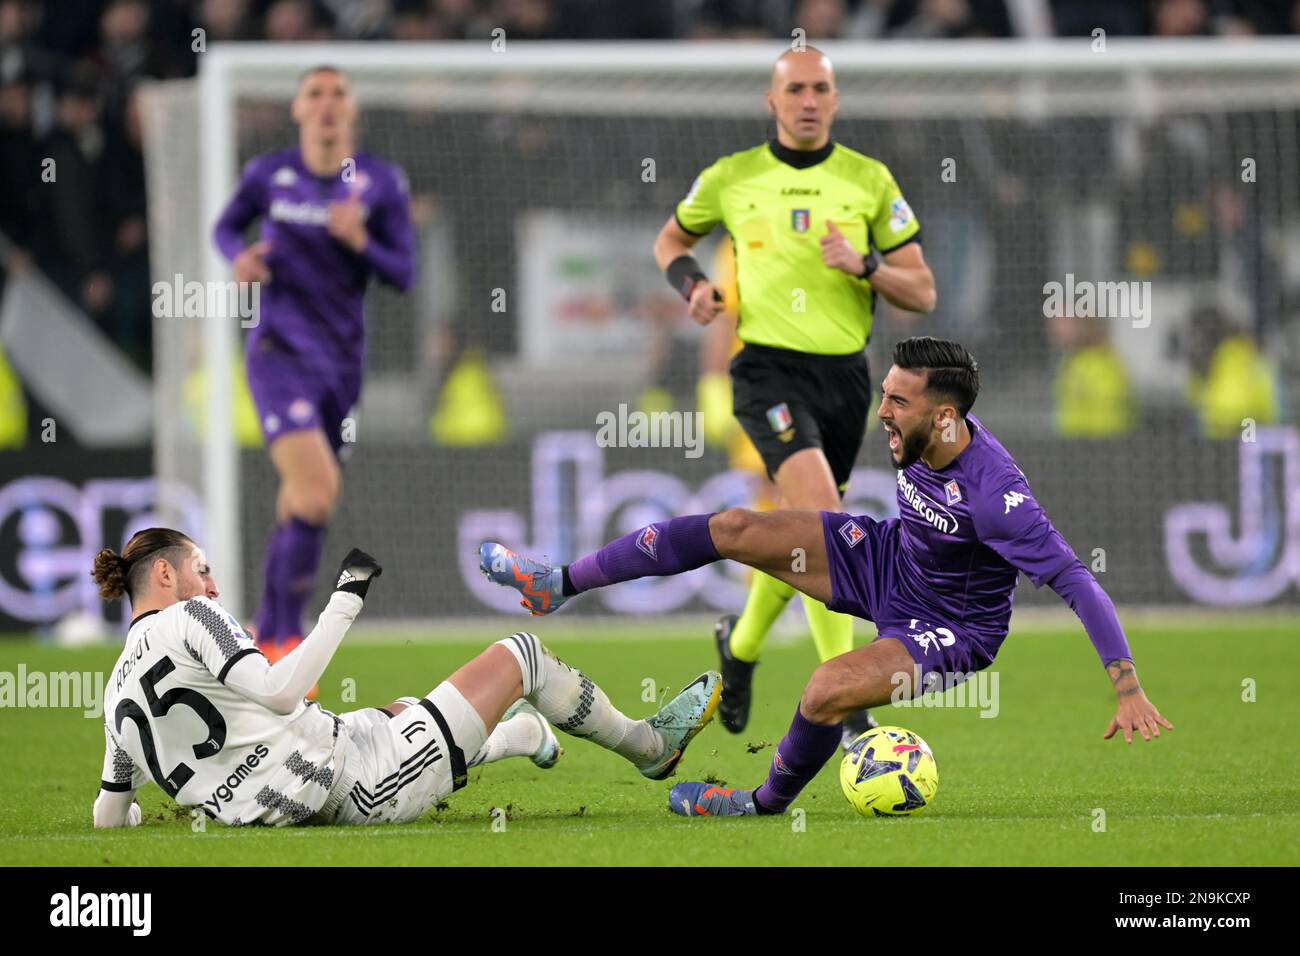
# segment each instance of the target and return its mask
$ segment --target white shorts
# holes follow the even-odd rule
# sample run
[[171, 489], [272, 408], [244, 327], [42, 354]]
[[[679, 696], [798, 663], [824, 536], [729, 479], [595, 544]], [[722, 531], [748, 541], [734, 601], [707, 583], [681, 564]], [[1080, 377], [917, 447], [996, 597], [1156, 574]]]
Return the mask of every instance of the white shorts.
[[348, 739], [342, 768], [326, 804], [313, 822], [357, 825], [410, 822], [422, 816], [448, 795], [466, 785], [466, 753], [472, 758], [482, 748], [486, 735], [481, 718], [451, 684], [444, 682], [427, 696], [394, 717], [376, 707], [340, 714]]

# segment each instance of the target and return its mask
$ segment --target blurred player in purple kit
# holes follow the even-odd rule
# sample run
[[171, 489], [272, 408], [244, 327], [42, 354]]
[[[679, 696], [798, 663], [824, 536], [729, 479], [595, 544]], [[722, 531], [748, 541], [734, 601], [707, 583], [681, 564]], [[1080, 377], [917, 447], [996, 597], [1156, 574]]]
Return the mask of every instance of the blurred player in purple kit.
[[[255, 157], [245, 166], [240, 184], [214, 228], [215, 243], [233, 264], [236, 281], [260, 283], [260, 315], [246, 342], [247, 377], [280, 484], [276, 505], [276, 526], [266, 552], [264, 593], [255, 623], [258, 641], [273, 660], [301, 641], [303, 611], [318, 569], [325, 530], [340, 494], [345, 422], [359, 399], [365, 351], [363, 298], [371, 275], [405, 292], [414, 282], [415, 253], [406, 177], [397, 166], [353, 148], [357, 107], [346, 75], [331, 66], [319, 66], [302, 75], [291, 113], [299, 128], [299, 146]], [[244, 231], [260, 217], [261, 237], [245, 248]]]
[[[834, 512], [729, 510], [715, 514], [676, 517], [633, 532], [564, 567], [548, 568], [492, 542], [480, 549], [481, 568], [494, 581], [521, 590], [524, 605], [536, 614], [550, 612], [576, 593], [640, 577], [679, 573], [726, 558], [763, 570], [836, 610], [876, 622], [879, 635], [873, 643], [827, 660], [811, 675], [787, 735], [780, 741], [767, 781], [753, 791], [686, 782], [671, 788], [670, 808], [686, 816], [733, 816], [784, 812], [836, 750], [845, 715], [887, 703], [904, 682], [914, 696], [938, 678], [941, 688], [990, 665], [1007, 634], [1018, 575], [1023, 571], [1037, 587], [1048, 584], [1080, 616], [1117, 693], [1117, 710], [1103, 736], [1108, 739], [1120, 730], [1130, 744], [1135, 730], [1148, 740], [1172, 727], [1140, 687], [1131, 653], [1111, 600], [1047, 518], [1011, 455], [970, 411], [979, 390], [978, 367], [968, 351], [958, 344], [921, 336], [897, 345], [877, 413], [888, 435], [891, 461], [898, 472], [899, 517], [883, 521]], [[795, 549], [803, 549], [804, 564], [791, 562]]]

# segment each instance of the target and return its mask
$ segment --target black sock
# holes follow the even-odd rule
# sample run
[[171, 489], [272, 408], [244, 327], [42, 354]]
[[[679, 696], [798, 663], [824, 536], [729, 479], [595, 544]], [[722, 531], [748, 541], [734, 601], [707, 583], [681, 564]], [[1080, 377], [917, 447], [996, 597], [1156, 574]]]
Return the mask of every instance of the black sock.
[[579, 593], [572, 583], [569, 573], [569, 567], [566, 565], [561, 567], [562, 579], [562, 592], [563, 596], [568, 597], [573, 596]]

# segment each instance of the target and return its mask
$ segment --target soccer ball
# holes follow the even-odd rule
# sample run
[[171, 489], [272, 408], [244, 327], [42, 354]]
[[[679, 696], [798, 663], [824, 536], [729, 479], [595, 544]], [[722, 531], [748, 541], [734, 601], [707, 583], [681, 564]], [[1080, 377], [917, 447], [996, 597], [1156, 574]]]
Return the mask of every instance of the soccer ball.
[[843, 758], [840, 769], [840, 781], [845, 796], [856, 811], [865, 816], [914, 815], [924, 809], [934, 797], [938, 784], [937, 764], [929, 746], [919, 735], [900, 727], [890, 726], [873, 728], [857, 738]]

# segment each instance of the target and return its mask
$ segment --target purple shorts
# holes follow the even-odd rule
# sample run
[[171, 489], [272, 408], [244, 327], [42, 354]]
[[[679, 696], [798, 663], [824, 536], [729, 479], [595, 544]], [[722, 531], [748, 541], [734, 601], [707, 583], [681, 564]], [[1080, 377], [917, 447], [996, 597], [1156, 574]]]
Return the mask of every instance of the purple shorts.
[[880, 520], [842, 513], [821, 512], [832, 592], [827, 608], [875, 622], [878, 638], [891, 637], [900, 640], [921, 668], [923, 682], [929, 674], [969, 674], [989, 666], [993, 659], [984, 641], [946, 614], [907, 598], [902, 582], [897, 580], [898, 568], [899, 519]]
[[268, 446], [281, 435], [298, 430], [321, 429], [337, 456], [354, 439], [353, 428], [344, 427], [352, 416], [360, 395], [361, 377], [359, 370], [342, 370], [332, 367], [311, 365], [291, 354], [271, 348], [264, 341], [253, 345], [246, 357], [248, 383]]

